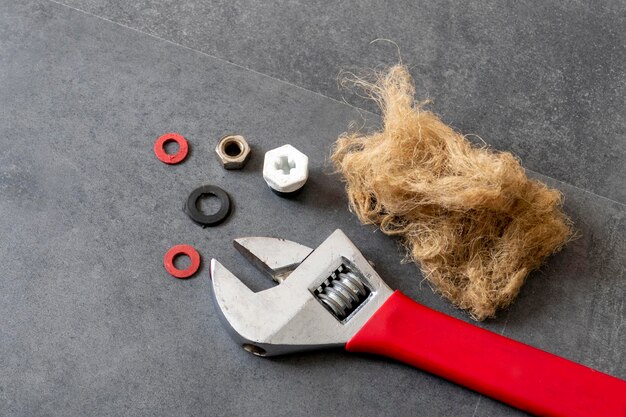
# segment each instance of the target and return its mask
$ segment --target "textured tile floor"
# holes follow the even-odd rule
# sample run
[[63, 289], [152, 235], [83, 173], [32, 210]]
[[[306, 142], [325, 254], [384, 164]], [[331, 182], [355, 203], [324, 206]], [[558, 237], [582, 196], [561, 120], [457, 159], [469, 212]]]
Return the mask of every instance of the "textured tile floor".
[[[1, 416], [180, 416], [220, 415], [307, 416], [349, 414], [363, 416], [506, 416], [523, 414], [445, 381], [406, 366], [381, 359], [335, 351], [263, 360], [240, 351], [223, 331], [211, 301], [206, 266], [193, 280], [179, 281], [168, 277], [162, 267], [162, 255], [173, 243], [195, 244], [204, 258], [217, 257], [256, 290], [268, 285], [233, 249], [229, 240], [240, 235], [277, 235], [315, 247], [337, 226], [345, 230], [391, 286], [433, 308], [466, 319], [432, 292], [411, 265], [403, 264], [395, 241], [358, 224], [349, 212], [339, 179], [328, 174], [328, 147], [353, 119], [377, 122], [377, 116], [295, 86], [119, 25], [100, 16], [186, 44], [174, 35], [177, 15], [197, 19], [191, 39], [205, 51], [223, 41], [221, 48], [248, 62], [239, 63], [332, 96], [329, 69], [313, 70], [322, 57], [333, 65], [370, 63], [353, 61], [358, 55], [348, 47], [331, 58], [320, 52], [298, 54], [300, 64], [273, 71], [294, 45], [284, 39], [272, 58], [261, 35], [228, 32], [214, 37], [206, 28], [214, 8], [170, 5], [139, 2], [133, 20], [124, 21], [122, 4], [72, 3], [99, 17], [46, 0], [0, 3], [0, 123], [5, 132], [0, 141], [0, 255], [3, 269], [0, 281], [0, 410]], [[626, 205], [536, 173], [536, 176], [565, 192], [567, 212], [574, 218], [582, 236], [531, 278], [516, 304], [486, 327], [625, 379]], [[600, 138], [613, 143], [612, 162], [596, 163], [598, 143], [583, 136], [566, 136], [552, 147], [575, 150], [570, 159], [548, 161], [544, 173], [576, 171], [586, 182], [559, 177], [619, 201], [623, 195], [623, 103], [618, 103], [623, 81], [613, 58], [600, 49], [595, 56], [612, 76], [576, 80], [582, 85], [598, 83], [612, 91], [613, 113], [604, 113], [607, 131], [618, 133]], [[288, 141], [312, 157], [312, 178], [303, 193], [293, 201], [279, 199], [269, 192], [259, 175], [264, 151]], [[190, 190], [209, 181], [230, 191], [235, 207], [233, 215], [220, 227], [205, 230], [193, 225], [179, 209]], [[248, 137], [255, 154], [244, 171], [226, 173], [215, 161], [211, 150], [217, 137], [234, 129]], [[190, 140], [192, 151], [186, 163], [173, 167], [157, 162], [152, 152], [153, 139], [164, 131], [180, 131]], [[509, 103], [500, 115], [463, 113], [453, 94], [444, 88], [442, 105], [461, 125], [485, 128], [511, 111], [511, 124], [523, 127], [528, 114], [514, 112]], [[244, 4], [231, 4], [220, 12], [238, 19], [242, 9], [253, 20], [290, 21], [284, 30], [290, 34], [302, 15], [293, 15], [294, 3], [280, 13], [254, 11]], [[407, 19], [390, 9], [385, 16], [367, 10], [373, 19]], [[562, 129], [580, 115], [563, 107]], [[528, 150], [540, 158], [550, 150], [538, 143]], [[550, 99], [551, 93], [535, 85], [531, 89]], [[350, 10], [343, 19], [357, 18], [360, 10]], [[508, 88], [493, 74], [496, 88]], [[309, 3], [296, 9], [312, 14]], [[612, 40], [624, 34], [613, 27]], [[503, 142], [505, 148], [515, 150], [514, 142]], [[140, 26], [144, 15], [156, 16]], [[489, 60], [503, 57], [483, 52]], [[430, 42], [437, 49], [436, 30]], [[371, 34], [360, 34], [366, 44]], [[474, 99], [485, 91], [477, 87]], [[588, 11], [590, 20], [600, 12]], [[433, 86], [446, 80], [433, 78]]]
[[590, 1], [536, 0], [503, 3], [495, 0], [452, 2], [442, 0], [331, 2], [322, 0], [261, 2], [254, 0], [240, 0], [227, 2], [150, 0], [127, 2], [119, 0], [59, 0], [63, 3], [128, 26], [181, 44], [326, 95], [372, 109], [371, 105], [336, 87], [339, 71], [383, 67], [398, 61], [397, 47], [385, 42], [369, 43], [378, 38], [393, 40], [416, 78], [418, 96], [434, 99], [434, 109], [463, 132], [478, 134], [488, 143], [519, 155], [528, 168], [626, 204], [626, 69], [626, 7], [623, 1]]

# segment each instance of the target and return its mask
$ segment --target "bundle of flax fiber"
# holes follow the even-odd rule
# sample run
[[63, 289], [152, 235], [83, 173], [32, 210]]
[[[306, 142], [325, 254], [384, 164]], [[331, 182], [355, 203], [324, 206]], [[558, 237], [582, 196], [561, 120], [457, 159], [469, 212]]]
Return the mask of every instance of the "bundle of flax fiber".
[[351, 79], [356, 86], [365, 90], [380, 106], [383, 118], [383, 130], [371, 134], [345, 133], [337, 140], [332, 157], [335, 166], [344, 177], [351, 207], [363, 223], [379, 225], [384, 233], [400, 237], [434, 289], [477, 320], [494, 317], [497, 310], [509, 306], [517, 295], [529, 272], [539, 267], [546, 258], [560, 249], [572, 236], [572, 222], [562, 211], [562, 194], [538, 181], [529, 179], [518, 161], [512, 154], [475, 146], [429, 111], [423, 109], [424, 103], [414, 103], [415, 88], [406, 67], [397, 65], [371, 83], [358, 78]]

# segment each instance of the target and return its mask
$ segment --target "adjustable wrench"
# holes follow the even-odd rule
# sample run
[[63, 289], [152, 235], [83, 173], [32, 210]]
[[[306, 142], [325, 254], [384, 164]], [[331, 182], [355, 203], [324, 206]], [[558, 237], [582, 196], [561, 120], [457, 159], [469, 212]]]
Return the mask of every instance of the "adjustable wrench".
[[221, 318], [235, 340], [247, 351], [259, 356], [269, 356], [308, 350], [341, 346], [352, 352], [363, 352], [387, 356], [440, 376], [515, 407], [540, 416], [566, 416], [591, 417], [626, 416], [626, 382], [614, 377], [486, 330], [423, 306], [387, 286], [359, 251], [341, 230], [337, 230], [315, 250], [291, 241], [273, 238], [255, 237], [235, 239], [235, 247], [257, 267], [278, 282], [277, 286], [255, 293], [215, 259], [211, 261], [210, 271], [214, 296]]

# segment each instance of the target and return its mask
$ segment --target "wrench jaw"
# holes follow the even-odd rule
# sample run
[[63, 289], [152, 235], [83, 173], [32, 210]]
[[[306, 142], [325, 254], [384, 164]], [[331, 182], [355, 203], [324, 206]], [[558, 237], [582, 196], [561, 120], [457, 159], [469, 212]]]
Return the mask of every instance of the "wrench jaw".
[[288, 318], [298, 314], [293, 309], [297, 306], [294, 302], [283, 306], [280, 300], [280, 291], [276, 292], [279, 287], [275, 287], [258, 293], [253, 292], [226, 268], [216, 260], [212, 258], [210, 270], [213, 288], [213, 297], [218, 308], [218, 312], [221, 320], [233, 339], [244, 349], [258, 356], [270, 356], [282, 353], [284, 349], [274, 342], [274, 334], [287, 325]]
[[[337, 230], [315, 250], [307, 254], [301, 245], [286, 241], [285, 247], [299, 245], [300, 254], [306, 256], [297, 267], [275, 287], [255, 293], [216, 260], [212, 259], [210, 271], [213, 285], [213, 294], [222, 320], [236, 342], [246, 350], [259, 356], [269, 356], [309, 350], [342, 346], [356, 333], [393, 292], [383, 281], [342, 231]], [[350, 311], [340, 314], [330, 308], [319, 294], [326, 293], [340, 301], [349, 299], [341, 294], [345, 287], [335, 281], [342, 275], [341, 271], [354, 273], [367, 288], [367, 296], [352, 304]], [[260, 258], [254, 264], [267, 272], [271, 267]], [[266, 238], [268, 244], [278, 244], [276, 239]], [[253, 247], [246, 257], [257, 256]], [[254, 240], [254, 247], [259, 249], [259, 240]], [[287, 254], [286, 258], [290, 262], [294, 259]], [[245, 241], [241, 238], [238, 243], [245, 245]], [[281, 265], [286, 262], [279, 262], [271, 265]]]
[[283, 239], [263, 237], [246, 237], [235, 239], [233, 243], [236, 249], [252, 264], [279, 284], [314, 250], [303, 245]]

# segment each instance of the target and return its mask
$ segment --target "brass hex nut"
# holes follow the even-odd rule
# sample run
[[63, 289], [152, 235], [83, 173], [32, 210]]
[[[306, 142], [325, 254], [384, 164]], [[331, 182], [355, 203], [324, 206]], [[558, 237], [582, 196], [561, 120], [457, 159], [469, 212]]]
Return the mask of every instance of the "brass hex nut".
[[227, 135], [220, 139], [216, 147], [216, 152], [218, 159], [222, 164], [225, 169], [231, 170], [243, 168], [249, 159], [251, 151], [250, 147], [242, 135]]

